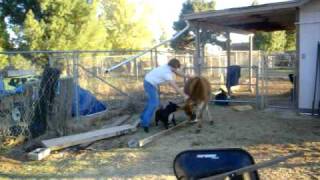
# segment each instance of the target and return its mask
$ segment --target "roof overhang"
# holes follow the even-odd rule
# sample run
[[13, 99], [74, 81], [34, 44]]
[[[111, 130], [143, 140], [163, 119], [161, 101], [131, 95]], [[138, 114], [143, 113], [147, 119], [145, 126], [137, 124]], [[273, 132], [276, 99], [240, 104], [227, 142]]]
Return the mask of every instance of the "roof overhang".
[[292, 1], [259, 5], [246, 7], [226, 9], [222, 10], [201, 12], [199, 13], [188, 14], [182, 17], [184, 20], [188, 20], [192, 24], [197, 24], [209, 26], [218, 31], [225, 30], [241, 33], [241, 31], [245, 32], [266, 31], [286, 30], [295, 29], [295, 25], [297, 14], [297, 9], [311, 0]]

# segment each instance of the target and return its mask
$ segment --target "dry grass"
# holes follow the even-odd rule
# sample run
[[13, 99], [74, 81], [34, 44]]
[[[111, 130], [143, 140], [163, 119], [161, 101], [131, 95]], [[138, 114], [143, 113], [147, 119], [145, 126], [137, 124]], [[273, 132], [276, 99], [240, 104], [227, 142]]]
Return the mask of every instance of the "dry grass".
[[[51, 155], [48, 159], [38, 162], [25, 162], [15, 160], [8, 155], [4, 154], [0, 157], [0, 177], [17, 178], [83, 178], [94, 179], [98, 178], [121, 179], [175, 179], [173, 174], [172, 165], [174, 157], [180, 152], [187, 149], [198, 149], [232, 147], [240, 147], [249, 151], [257, 162], [261, 162], [279, 156], [286, 155], [293, 152], [304, 152], [305, 156], [293, 159], [279, 165], [260, 170], [259, 173], [262, 179], [271, 180], [275, 179], [279, 180], [296, 179], [320, 179], [320, 135], [319, 130], [320, 124], [318, 120], [310, 117], [297, 116], [294, 112], [288, 111], [269, 110], [261, 111], [250, 111], [238, 112], [234, 111], [230, 108], [226, 108], [214, 106], [210, 108], [214, 116], [215, 125], [211, 126], [207, 122], [200, 134], [195, 134], [195, 128], [189, 125], [161, 138], [141, 149], [130, 149], [126, 148], [124, 143], [122, 148], [104, 150], [102, 145], [96, 147], [100, 147], [99, 151], [80, 151], [76, 153], [68, 151], [57, 152]], [[124, 139], [128, 139], [133, 136], [142, 138], [148, 136], [140, 129], [136, 134], [121, 137]], [[164, 128], [160, 126], [158, 127], [152, 127], [150, 134], [160, 131]], [[99, 143], [107, 144], [111, 141], [103, 141]], [[180, 120], [185, 119], [181, 115]]]

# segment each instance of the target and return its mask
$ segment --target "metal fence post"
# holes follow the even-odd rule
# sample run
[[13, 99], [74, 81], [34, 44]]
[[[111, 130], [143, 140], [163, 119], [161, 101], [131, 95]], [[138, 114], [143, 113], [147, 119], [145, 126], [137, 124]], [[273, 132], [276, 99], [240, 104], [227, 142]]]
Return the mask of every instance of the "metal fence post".
[[135, 72], [136, 70], [135, 75], [136, 73], [136, 81], [140, 80], [139, 79], [139, 69], [137, 59], [135, 59], [134, 62]]
[[13, 67], [12, 60], [12, 56], [14, 55], [10, 54], [9, 53], [8, 59], [9, 67], [12, 68]]
[[79, 112], [79, 90], [78, 85], [79, 81], [78, 77], [79, 79], [78, 69], [79, 57], [79, 53], [78, 51], [74, 51], [73, 54], [73, 77], [74, 85], [75, 101], [74, 99], [75, 103], [75, 112], [76, 120], [78, 121], [80, 119]]
[[155, 64], [153, 57], [153, 50], [150, 50], [150, 57], [151, 67], [154, 68], [154, 64]]
[[158, 52], [156, 47], [154, 51], [155, 51], [155, 66], [158, 67], [159, 66], [158, 61]]
[[261, 108], [263, 108], [262, 104], [260, 103], [261, 101], [262, 103], [260, 94], [259, 89], [259, 77], [260, 79], [259, 75], [259, 71], [257, 67], [248, 67], [250, 68], [248, 69], [253, 68], [255, 69], [256, 77], [256, 107], [260, 109]]
[[48, 59], [49, 63], [48, 61], [49, 67], [53, 67], [54, 64], [53, 59], [53, 55], [50, 53], [48, 53]]

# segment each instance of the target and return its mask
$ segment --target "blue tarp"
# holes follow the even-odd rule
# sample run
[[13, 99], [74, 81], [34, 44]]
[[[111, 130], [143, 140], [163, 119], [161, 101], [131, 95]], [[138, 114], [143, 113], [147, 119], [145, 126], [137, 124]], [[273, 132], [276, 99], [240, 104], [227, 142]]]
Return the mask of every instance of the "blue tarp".
[[6, 93], [4, 83], [2, 78], [0, 75], [0, 95], [2, 95]]
[[2, 79], [0, 79], [0, 95], [9, 95], [16, 94], [20, 94], [24, 93], [25, 89], [24, 84], [21, 84], [17, 86], [16, 87], [14, 90], [6, 90], [5, 87], [4, 83]]
[[[79, 115], [88, 115], [103, 111], [107, 109], [106, 105], [96, 99], [95, 96], [88, 91], [78, 86], [79, 97], [78, 99]], [[73, 98], [72, 109], [72, 116], [75, 116], [76, 114], [76, 99], [77, 101], [76, 94], [75, 94]]]
[[227, 76], [226, 87], [229, 88], [231, 87], [239, 84], [239, 80], [241, 75], [240, 72], [241, 74], [241, 67], [236, 65], [232, 65], [227, 68]]

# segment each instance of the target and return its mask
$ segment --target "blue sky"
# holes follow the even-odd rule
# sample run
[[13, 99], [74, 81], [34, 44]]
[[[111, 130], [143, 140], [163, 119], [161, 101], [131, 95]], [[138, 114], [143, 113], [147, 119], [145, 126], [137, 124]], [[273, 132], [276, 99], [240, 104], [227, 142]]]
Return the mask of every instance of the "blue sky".
[[[131, 0], [141, 3], [146, 3], [150, 5], [152, 9], [150, 16], [153, 20], [150, 25], [152, 28], [155, 35], [155, 36], [159, 36], [161, 32], [161, 28], [164, 28], [170, 35], [174, 34], [172, 27], [174, 21], [178, 20], [182, 5], [185, 0]], [[216, 0], [216, 8], [219, 9], [223, 9], [235, 7], [247, 6], [251, 5], [253, 0]], [[287, 1], [289, 0], [259, 0], [257, 1], [261, 4], [276, 2], [280, 2]], [[232, 38], [234, 42], [243, 41], [247, 40], [247, 38], [239, 36], [234, 36], [233, 34]]]

